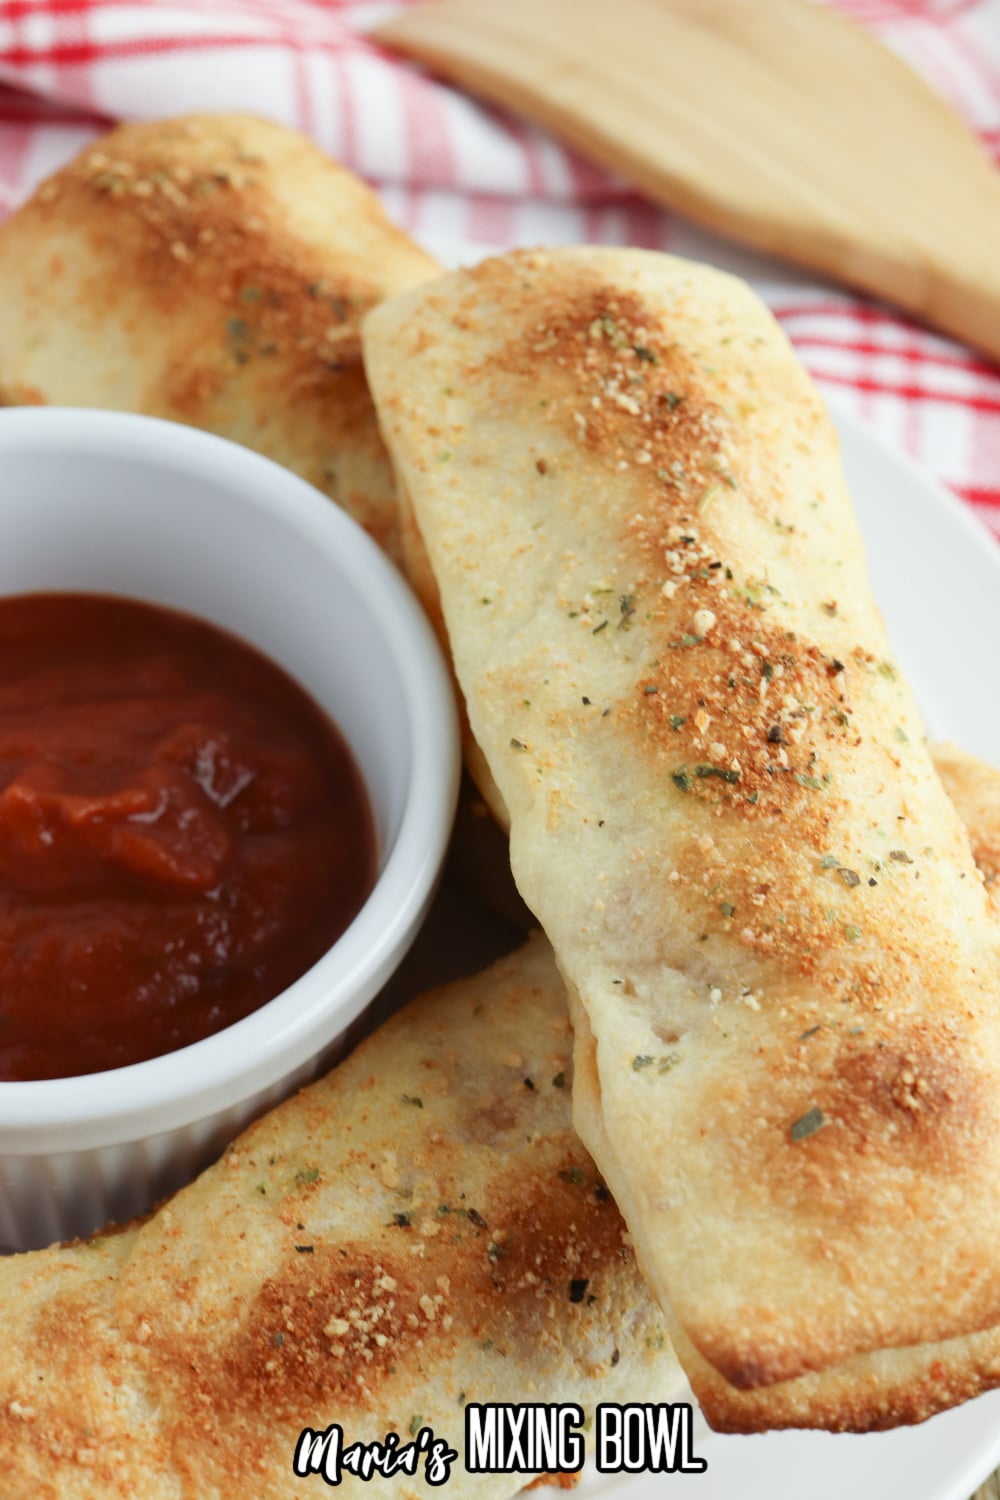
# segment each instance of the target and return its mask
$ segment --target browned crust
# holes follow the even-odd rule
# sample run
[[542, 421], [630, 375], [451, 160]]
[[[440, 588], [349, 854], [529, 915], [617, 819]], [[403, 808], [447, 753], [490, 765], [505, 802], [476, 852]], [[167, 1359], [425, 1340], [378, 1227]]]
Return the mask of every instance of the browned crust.
[[711, 1427], [719, 1432], [748, 1433], [787, 1428], [822, 1428], [830, 1431], [864, 1433], [918, 1423], [1000, 1385], [1000, 1332], [993, 1330], [942, 1343], [898, 1349], [849, 1361], [839, 1368], [753, 1391], [737, 1391], [721, 1378], [677, 1329], [672, 1335], [695, 1394]]

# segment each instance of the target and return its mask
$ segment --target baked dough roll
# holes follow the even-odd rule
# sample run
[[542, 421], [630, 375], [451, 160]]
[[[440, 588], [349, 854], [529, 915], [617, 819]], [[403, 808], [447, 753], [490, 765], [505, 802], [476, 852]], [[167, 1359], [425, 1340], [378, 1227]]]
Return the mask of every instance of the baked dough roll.
[[340, 504], [395, 556], [397, 507], [361, 364], [359, 317], [381, 298], [435, 273], [436, 263], [386, 218], [373, 192], [298, 133], [268, 121], [240, 115], [206, 115], [117, 127], [45, 183], [0, 229], [0, 404], [39, 403], [109, 408], [155, 415], [210, 430], [254, 449], [295, 471]]
[[[413, 1002], [328, 1076], [258, 1122], [210, 1169], [137, 1230], [0, 1260], [0, 1295], [5, 1331], [0, 1373], [0, 1488], [5, 1500], [63, 1499], [206, 1500], [246, 1491], [257, 1500], [293, 1500], [311, 1485], [291, 1472], [300, 1429], [342, 1425], [344, 1447], [398, 1433], [404, 1445], [426, 1426], [458, 1453], [446, 1493], [480, 1497], [512, 1496], [530, 1476], [464, 1472], [464, 1402], [579, 1402], [590, 1414], [598, 1401], [670, 1401], [684, 1388], [658, 1309], [645, 1288], [615, 1204], [570, 1126], [571, 1037], [563, 990], [547, 944], [539, 937], [492, 969]], [[416, 1480], [343, 1477], [347, 1496], [433, 1495], [419, 1467]]]
[[[932, 767], [917, 714], [873, 602], [830, 422], [819, 398], [767, 311], [742, 283], [709, 269], [641, 251], [580, 249], [506, 256], [392, 299], [365, 320], [366, 364], [383, 431], [428, 553], [472, 727], [509, 815], [516, 884], [551, 938], [573, 1007], [581, 1072], [574, 1122], [612, 1187], [711, 1421], [715, 1407], [699, 1361], [734, 1390], [757, 1390], [886, 1350], [949, 1340], [997, 1326], [1000, 1309], [1000, 937], [959, 820]], [[828, 1409], [821, 1425], [845, 1425]]]
[[943, 743], [931, 745], [933, 761], [943, 785], [965, 826], [974, 858], [995, 909], [1000, 898], [1000, 771], [952, 744]]

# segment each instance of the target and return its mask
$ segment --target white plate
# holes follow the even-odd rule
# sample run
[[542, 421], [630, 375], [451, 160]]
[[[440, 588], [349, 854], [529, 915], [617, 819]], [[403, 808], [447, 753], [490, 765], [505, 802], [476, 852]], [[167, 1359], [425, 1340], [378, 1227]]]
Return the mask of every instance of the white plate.
[[[867, 549], [873, 588], [898, 656], [934, 738], [950, 740], [1000, 766], [1000, 718], [990, 644], [1000, 640], [1000, 548], [967, 508], [850, 415], [833, 407], [844, 465]], [[918, 1426], [863, 1436], [814, 1432], [778, 1432], [750, 1437], [714, 1435], [698, 1415], [694, 1451], [708, 1462], [705, 1474], [588, 1477], [578, 1494], [612, 1500], [660, 1500], [664, 1492], [705, 1500], [947, 1500], [969, 1500], [976, 1488], [1000, 1463], [1000, 1389]], [[486, 254], [484, 247], [436, 243], [429, 247], [445, 264], [471, 263]], [[669, 1399], [692, 1399], [683, 1390]]]
[[832, 402], [832, 412], [839, 433], [845, 469], [867, 550], [873, 589], [888, 626], [894, 647], [934, 738], [949, 739], [1000, 767], [1000, 709], [991, 643], [1000, 640], [1000, 548], [969, 508], [939, 486], [919, 468]]

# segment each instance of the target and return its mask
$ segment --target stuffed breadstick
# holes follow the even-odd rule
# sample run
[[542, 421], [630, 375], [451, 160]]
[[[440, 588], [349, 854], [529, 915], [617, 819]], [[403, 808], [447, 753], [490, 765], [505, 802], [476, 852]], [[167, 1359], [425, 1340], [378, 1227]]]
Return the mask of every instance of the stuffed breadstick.
[[[512, 867], [521, 892], [551, 937], [573, 1006], [578, 1053], [575, 1123], [611, 1183], [710, 1418], [725, 1419], [715, 1387], [756, 1391], [888, 1350], [957, 1339], [1000, 1323], [1000, 938], [959, 821], [931, 765], [915, 710], [872, 600], [831, 426], [820, 401], [768, 313], [737, 280], [646, 252], [575, 250], [507, 256], [392, 299], [365, 320], [366, 364], [384, 435], [428, 554], [471, 724], [510, 818]], [[820, 1425], [879, 1426], [883, 1411], [816, 1411]], [[919, 1415], [958, 1398], [955, 1382], [926, 1393]], [[998, 1377], [971, 1371], [961, 1395]]]
[[205, 114], [119, 127], [94, 143], [48, 181], [0, 228], [0, 404], [44, 403], [141, 412], [201, 427], [246, 445], [291, 468], [343, 506], [392, 555], [396, 554], [397, 516], [390, 472], [364, 379], [359, 336], [360, 316], [382, 297], [435, 273], [436, 263], [387, 219], [372, 191], [298, 133], [266, 120], [235, 114]]
[[[248, 1488], [256, 1500], [290, 1500], [323, 1481], [292, 1473], [299, 1432], [341, 1424], [344, 1447], [397, 1433], [403, 1446], [428, 1427], [458, 1455], [446, 1489], [459, 1496], [500, 1497], [516, 1493], [528, 1475], [465, 1473], [464, 1402], [574, 1402], [671, 1400], [683, 1384], [659, 1314], [637, 1270], [620, 1215], [570, 1125], [571, 1040], [564, 995], [547, 943], [538, 938], [491, 970], [413, 1002], [328, 1076], [256, 1123], [219, 1161], [140, 1228], [78, 1244], [0, 1260], [5, 1340], [0, 1369], [0, 1491], [6, 1500], [58, 1494], [61, 1499], [207, 1500]], [[353, 1495], [430, 1495], [421, 1458], [416, 1478], [361, 1480], [344, 1471], [344, 1492]]]

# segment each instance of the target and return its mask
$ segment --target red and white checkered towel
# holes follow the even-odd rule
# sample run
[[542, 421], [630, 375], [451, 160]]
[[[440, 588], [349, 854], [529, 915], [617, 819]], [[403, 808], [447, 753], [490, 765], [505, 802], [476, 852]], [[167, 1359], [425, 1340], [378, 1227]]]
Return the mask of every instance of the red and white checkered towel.
[[[849, 297], [756, 255], [745, 253], [663, 212], [541, 133], [389, 57], [366, 39], [366, 31], [399, 7], [393, 0], [0, 0], [0, 217], [111, 120], [148, 118], [203, 108], [253, 110], [299, 127], [377, 187], [394, 218], [431, 246], [464, 239], [503, 246], [585, 240], [669, 248], [736, 269], [762, 290], [819, 383], [846, 399], [855, 411], [974, 505], [1000, 538], [1000, 371], [960, 346], [921, 330], [877, 305]], [[945, 95], [1000, 159], [1000, 0], [837, 0]]]

